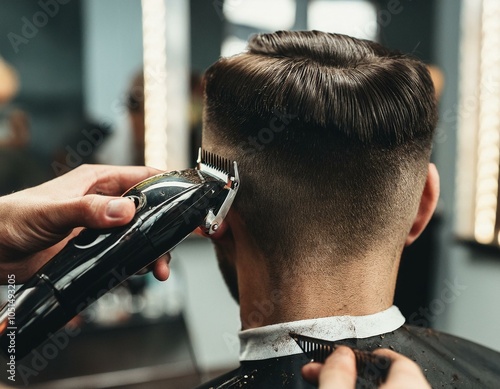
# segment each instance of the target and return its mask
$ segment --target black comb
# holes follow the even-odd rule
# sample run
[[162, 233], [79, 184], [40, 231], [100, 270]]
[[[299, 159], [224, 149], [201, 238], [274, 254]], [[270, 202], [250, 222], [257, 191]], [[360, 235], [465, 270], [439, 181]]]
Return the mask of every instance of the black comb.
[[[364, 351], [352, 348], [356, 359], [356, 365], [358, 377], [378, 385], [382, 384], [386, 380], [391, 363], [390, 359], [386, 357], [380, 356], [368, 351]], [[335, 342], [323, 340], [294, 333], [288, 333], [296, 342], [308, 358], [315, 362], [324, 363], [328, 356], [331, 355], [337, 346]]]

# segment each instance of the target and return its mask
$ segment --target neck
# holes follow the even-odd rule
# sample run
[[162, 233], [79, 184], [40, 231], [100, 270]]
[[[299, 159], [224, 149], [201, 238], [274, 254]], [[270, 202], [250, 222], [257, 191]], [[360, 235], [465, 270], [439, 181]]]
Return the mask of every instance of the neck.
[[[264, 265], [263, 257], [252, 255], [239, 255], [236, 264], [238, 279], [240, 302], [240, 313], [243, 329], [253, 328], [273, 324], [321, 317], [351, 315], [358, 316], [376, 313], [386, 309], [392, 305], [397, 273], [397, 261], [377, 258], [369, 258], [352, 261], [345, 261], [349, 264], [332, 265], [327, 269], [323, 268], [313, 271], [307, 266], [289, 271], [278, 271], [274, 272]], [[310, 261], [304, 260], [301, 263], [324, 263], [332, 264], [332, 258], [314, 258]]]

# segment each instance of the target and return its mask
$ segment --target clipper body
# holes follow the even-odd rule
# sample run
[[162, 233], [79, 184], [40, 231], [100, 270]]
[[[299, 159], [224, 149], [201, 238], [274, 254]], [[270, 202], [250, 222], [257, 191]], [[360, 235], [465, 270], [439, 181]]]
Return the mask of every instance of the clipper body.
[[200, 225], [208, 234], [214, 231], [214, 215], [223, 218], [228, 211], [238, 187], [238, 176], [236, 162], [233, 166], [234, 176], [215, 165], [199, 161], [199, 168], [160, 174], [138, 184], [122, 195], [130, 198], [136, 204], [136, 215], [127, 226], [104, 230], [85, 229], [73, 239], [51, 260], [44, 266], [15, 294], [15, 324], [9, 323], [9, 310], [7, 304], [0, 312], [0, 352], [6, 353], [9, 340], [7, 336], [9, 328], [16, 327], [16, 358], [21, 358], [63, 326], [77, 314], [108, 291], [153, 262], [162, 255], [171, 250]]

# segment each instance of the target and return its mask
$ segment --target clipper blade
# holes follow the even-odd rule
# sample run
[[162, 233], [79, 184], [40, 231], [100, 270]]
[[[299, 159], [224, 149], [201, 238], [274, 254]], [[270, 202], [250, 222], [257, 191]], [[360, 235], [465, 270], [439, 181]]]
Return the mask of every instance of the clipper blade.
[[211, 153], [200, 148], [197, 168], [201, 174], [206, 174], [216, 178], [225, 183], [225, 190], [227, 191], [227, 195], [221, 207], [217, 210], [210, 210], [205, 220], [204, 228], [208, 234], [212, 234], [216, 232], [227, 214], [233, 202], [239, 187], [239, 175], [236, 161], [231, 161], [218, 155]]
[[198, 169], [201, 171], [216, 177], [220, 179], [225, 182], [233, 188], [234, 184], [238, 182], [238, 175], [236, 162], [230, 160], [222, 157], [216, 154], [203, 150], [200, 147], [198, 161]]

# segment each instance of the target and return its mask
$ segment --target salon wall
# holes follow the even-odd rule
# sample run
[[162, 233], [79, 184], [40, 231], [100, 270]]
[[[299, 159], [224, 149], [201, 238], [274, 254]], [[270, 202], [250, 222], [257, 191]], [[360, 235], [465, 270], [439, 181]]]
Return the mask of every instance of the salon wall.
[[220, 47], [222, 42], [224, 29], [222, 11], [222, 1], [190, 0], [190, 11], [191, 15], [190, 26], [190, 49], [191, 67], [194, 72], [201, 73], [213, 63], [217, 60], [220, 55]]
[[434, 62], [434, 54], [433, 49], [435, 42], [433, 38], [435, 29], [433, 18], [435, 12], [436, 4], [440, 0], [429, 0], [422, 2], [414, 2], [410, 0], [374, 0], [378, 7], [379, 42], [384, 46], [413, 55], [428, 63]]
[[459, 73], [459, 46], [460, 26], [459, 22], [461, 9], [460, 2], [455, 0], [440, 0], [438, 4], [435, 20], [436, 32], [435, 57], [439, 66], [446, 72], [446, 85], [441, 102], [441, 119], [435, 143], [435, 161], [441, 176], [441, 199], [440, 206], [444, 216], [440, 238], [439, 265], [434, 291], [434, 300], [427, 309], [427, 313], [437, 328], [477, 342], [500, 351], [500, 338], [498, 331], [500, 320], [500, 253], [490, 253], [462, 244], [455, 239], [453, 231], [454, 214], [461, 211], [455, 209], [456, 189], [455, 185], [457, 146], [457, 117], [453, 112], [463, 113], [464, 107], [460, 107], [458, 99]]

